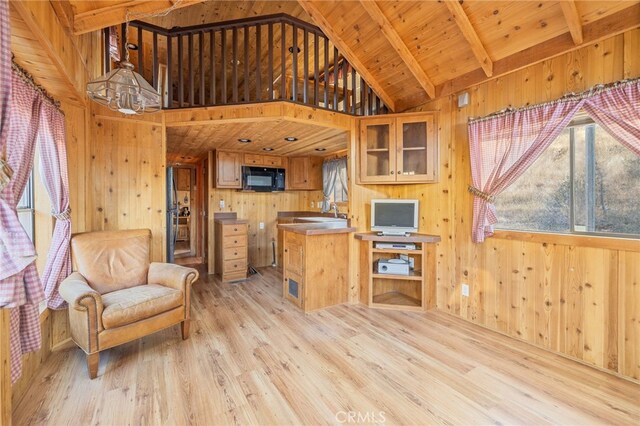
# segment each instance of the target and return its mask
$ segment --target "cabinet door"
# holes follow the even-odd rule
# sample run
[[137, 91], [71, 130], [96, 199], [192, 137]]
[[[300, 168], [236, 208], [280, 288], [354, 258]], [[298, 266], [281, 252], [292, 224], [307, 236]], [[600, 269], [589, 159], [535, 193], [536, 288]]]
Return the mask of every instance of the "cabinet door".
[[300, 276], [304, 276], [304, 236], [290, 232], [285, 232], [284, 241], [284, 266], [285, 275], [292, 273]]
[[216, 170], [216, 187], [221, 188], [242, 188], [241, 175], [241, 166], [242, 154], [233, 152], [217, 151], [216, 156], [217, 165]]
[[309, 157], [290, 157], [289, 160], [289, 164], [287, 172], [289, 175], [288, 179], [289, 183], [289, 189], [306, 189], [308, 180]]
[[397, 118], [397, 142], [396, 146], [397, 150], [397, 182], [414, 182], [418, 181], [422, 182], [435, 181], [436, 177], [437, 159], [437, 145], [434, 116], [428, 116]]
[[176, 187], [178, 191], [190, 191], [191, 169], [179, 168], [178, 167], [177, 172]]
[[396, 143], [395, 118], [378, 117], [380, 118], [373, 118], [361, 119], [360, 126], [360, 180], [364, 183], [396, 182]]
[[282, 157], [269, 155], [263, 155], [262, 158], [263, 164], [270, 167], [281, 167], [282, 165]]
[[251, 165], [263, 165], [264, 163], [263, 157], [262, 155], [250, 154], [244, 154], [244, 164]]

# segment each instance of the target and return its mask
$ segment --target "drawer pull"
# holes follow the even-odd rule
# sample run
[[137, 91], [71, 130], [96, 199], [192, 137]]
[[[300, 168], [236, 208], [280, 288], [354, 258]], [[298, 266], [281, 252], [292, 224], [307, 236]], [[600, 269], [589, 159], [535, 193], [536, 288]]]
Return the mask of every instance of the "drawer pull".
[[234, 243], [237, 243], [237, 240], [234, 240]]

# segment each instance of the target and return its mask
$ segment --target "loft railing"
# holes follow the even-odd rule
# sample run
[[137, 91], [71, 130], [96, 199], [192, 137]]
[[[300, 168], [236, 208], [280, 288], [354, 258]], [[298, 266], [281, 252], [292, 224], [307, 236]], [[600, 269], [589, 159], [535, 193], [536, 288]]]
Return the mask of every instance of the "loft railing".
[[[371, 115], [387, 113], [387, 108], [362, 77], [318, 27], [284, 14], [179, 28], [167, 29], [139, 21], [130, 22], [129, 41], [137, 50], [130, 50], [131, 61], [141, 75], [163, 94], [163, 108], [168, 109], [267, 102], [284, 100], [353, 115]], [[113, 67], [110, 51], [109, 37], [105, 35], [104, 62], [106, 71]], [[120, 50], [124, 51], [124, 37], [120, 37]], [[125, 30], [124, 23], [120, 29], [120, 36]]]

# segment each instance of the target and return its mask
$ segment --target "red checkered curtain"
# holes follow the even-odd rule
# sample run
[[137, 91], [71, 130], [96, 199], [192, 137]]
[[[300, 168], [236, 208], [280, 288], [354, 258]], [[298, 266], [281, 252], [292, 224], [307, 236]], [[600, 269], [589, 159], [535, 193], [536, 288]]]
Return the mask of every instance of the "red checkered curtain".
[[8, 183], [12, 172], [6, 161], [6, 133], [8, 129], [9, 109], [9, 103], [11, 91], [11, 59], [10, 36], [9, 17], [8, 2], [5, 0], [0, 0], [0, 192]]
[[52, 207], [52, 214], [56, 221], [51, 243], [42, 279], [48, 307], [54, 309], [59, 309], [65, 307], [65, 302], [58, 292], [59, 285], [71, 272], [70, 243], [71, 229], [69, 199], [69, 188], [66, 149], [65, 125], [64, 116], [55, 106], [48, 102], [43, 102], [41, 111], [38, 138], [38, 144], [40, 155], [40, 166], [42, 181], [49, 195]]
[[45, 298], [35, 265], [36, 252], [33, 245], [18, 219], [16, 207], [31, 173], [40, 118], [42, 96], [16, 72], [12, 72], [12, 90], [8, 128], [6, 139], [7, 164], [13, 169], [13, 175], [7, 185], [0, 193], [0, 308], [12, 308], [10, 320], [11, 339], [11, 372], [13, 382], [21, 375], [21, 354], [39, 349], [41, 341], [38, 305]]
[[614, 87], [602, 91], [587, 99], [584, 105], [585, 111], [603, 128], [619, 142], [640, 157], [640, 78], [635, 80], [618, 82]]
[[502, 192], [527, 170], [570, 122], [585, 100], [568, 99], [523, 110], [512, 111], [486, 118], [474, 120], [469, 123], [468, 129], [472, 174], [472, 185], [469, 189], [474, 196], [472, 240], [476, 242], [483, 242], [486, 237], [493, 235], [493, 224], [498, 223], [493, 198]]

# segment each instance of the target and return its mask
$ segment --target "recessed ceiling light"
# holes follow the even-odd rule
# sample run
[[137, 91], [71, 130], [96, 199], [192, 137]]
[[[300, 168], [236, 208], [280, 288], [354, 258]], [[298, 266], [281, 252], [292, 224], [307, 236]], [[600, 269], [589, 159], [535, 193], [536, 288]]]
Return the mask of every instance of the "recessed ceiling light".
[[238, 139], [239, 142], [244, 143], [250, 143], [251, 141], [251, 139], [245, 138], [242, 138]]
[[[294, 52], [294, 47], [292, 46], [291, 45], [288, 49], [289, 52], [292, 53]], [[297, 46], [295, 47], [296, 53], [300, 53], [300, 48], [298, 48]]]
[[326, 151], [326, 148], [316, 148], [315, 151], [320, 151], [318, 152]]
[[284, 140], [287, 141], [291, 142], [293, 141], [297, 141], [298, 139], [298, 138], [290, 136], [289, 137], [285, 137]]
[[263, 148], [263, 151], [272, 151], [275, 149], [271, 148]]

